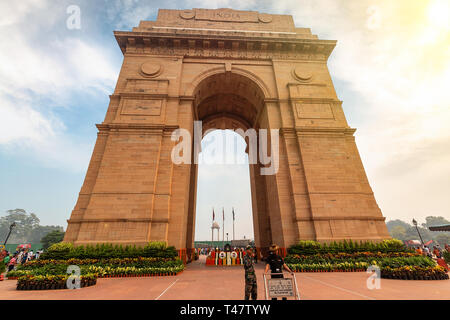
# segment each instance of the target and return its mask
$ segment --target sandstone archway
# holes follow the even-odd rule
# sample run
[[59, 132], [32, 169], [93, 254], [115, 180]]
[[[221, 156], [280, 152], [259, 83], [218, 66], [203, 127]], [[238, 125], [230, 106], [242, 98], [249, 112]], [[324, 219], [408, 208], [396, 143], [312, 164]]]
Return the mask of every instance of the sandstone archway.
[[[263, 121], [263, 113], [265, 101], [264, 92], [258, 84], [247, 76], [231, 72], [218, 72], [203, 78], [201, 82], [197, 84], [193, 92], [193, 104], [195, 120], [202, 121], [203, 137], [209, 130], [222, 129], [220, 130], [231, 129], [242, 135], [249, 129], [255, 129], [256, 137], [259, 129], [266, 129], [267, 123]], [[260, 175], [260, 164], [250, 164], [250, 173], [252, 200], [253, 223], [256, 248], [267, 248], [272, 242], [272, 236], [267, 208], [267, 189], [263, 188], [265, 181], [264, 177]], [[187, 235], [186, 243], [193, 245], [195, 234], [195, 215], [196, 189], [190, 195], [189, 201], [192, 205], [189, 214], [189, 228]], [[192, 164], [194, 175], [191, 181], [191, 186], [197, 186], [198, 164]], [[247, 143], [259, 143], [256, 141], [250, 141], [250, 137], [243, 135]]]
[[319, 39], [307, 28], [296, 27], [291, 16], [263, 14], [251, 11], [193, 9], [189, 10], [159, 10], [157, 21], [143, 21], [130, 32], [114, 32], [124, 56], [122, 68], [103, 123], [98, 125], [99, 133], [85, 180], [68, 224], [65, 240], [78, 244], [106, 242], [141, 245], [153, 240], [165, 241], [178, 248], [184, 257], [193, 247], [197, 166], [193, 164], [174, 164], [171, 159], [171, 151], [176, 143], [170, 138], [175, 129], [183, 128], [194, 134], [194, 120], [204, 120], [204, 128], [279, 129], [279, 170], [273, 175], [260, 175], [259, 164], [251, 166], [251, 183], [256, 245], [263, 248], [274, 242], [284, 249], [299, 240], [333, 241], [345, 239], [378, 241], [390, 237], [366, 176], [354, 139], [355, 130], [349, 127], [326, 65], [336, 41]]

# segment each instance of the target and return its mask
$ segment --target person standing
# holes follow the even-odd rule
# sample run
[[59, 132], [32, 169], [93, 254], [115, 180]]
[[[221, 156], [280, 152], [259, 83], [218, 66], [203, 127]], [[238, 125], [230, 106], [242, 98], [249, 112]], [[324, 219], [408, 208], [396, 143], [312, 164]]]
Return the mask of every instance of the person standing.
[[21, 249], [16, 256], [17, 265], [18, 264], [20, 264], [22, 260], [23, 255], [23, 251]]
[[8, 272], [12, 271], [17, 263], [16, 256], [13, 256], [9, 262], [8, 268]]
[[422, 255], [423, 255], [423, 251], [421, 247], [419, 245], [416, 250], [416, 253]]
[[439, 253], [439, 258], [442, 258], [443, 252], [443, 251], [440, 245], [438, 243], [436, 248]]
[[426, 245], [424, 248], [424, 252], [423, 250], [425, 256], [431, 257], [430, 256], [430, 251], [428, 247]]
[[7, 267], [9, 264], [9, 262], [11, 258], [9, 254], [9, 252], [6, 252], [7, 255], [3, 258], [3, 262]]
[[257, 300], [257, 280], [255, 270], [254, 271], [253, 251], [251, 246], [246, 246], [246, 253], [243, 258], [243, 262], [245, 273], [245, 300], [249, 300], [251, 295], [252, 300]]
[[21, 264], [25, 264], [27, 262], [28, 258], [28, 250], [26, 249], [23, 253], [21, 260]]
[[[283, 278], [283, 268], [290, 273], [292, 273], [292, 272], [289, 268], [284, 262], [283, 258], [277, 254], [278, 247], [276, 244], [272, 244], [269, 249], [269, 254], [266, 260], [266, 263], [265, 274], [267, 274], [270, 267], [271, 273], [271, 278]], [[287, 298], [283, 296], [282, 300], [287, 300]], [[272, 298], [272, 300], [277, 300], [277, 298]]]

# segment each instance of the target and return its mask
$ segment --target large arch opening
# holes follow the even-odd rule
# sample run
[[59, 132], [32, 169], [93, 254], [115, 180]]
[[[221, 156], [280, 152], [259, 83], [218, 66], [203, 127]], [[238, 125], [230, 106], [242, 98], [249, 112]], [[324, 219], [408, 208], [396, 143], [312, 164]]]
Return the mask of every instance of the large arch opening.
[[[224, 243], [236, 244], [245, 242], [241, 240], [254, 241], [254, 235], [249, 167], [245, 140], [238, 134], [230, 130], [216, 130], [205, 135], [202, 141], [202, 151], [199, 155], [197, 188], [196, 201], [195, 242], [211, 245], [210, 241], [214, 241], [212, 245], [222, 247]], [[213, 220], [220, 229], [212, 229]]]
[[[260, 163], [248, 162], [249, 144], [259, 141], [258, 130], [266, 128], [267, 124], [264, 113], [264, 91], [255, 81], [244, 75], [230, 72], [212, 74], [199, 82], [193, 93], [194, 99], [193, 103], [194, 119], [202, 122], [203, 141], [210, 136], [221, 135], [233, 139], [233, 134], [224, 130], [232, 130], [243, 136], [242, 138], [234, 137], [240, 144], [241, 148], [245, 148], [245, 164], [239, 164], [243, 167], [223, 168], [231, 179], [229, 183], [233, 190], [227, 194], [231, 195], [240, 190], [244, 195], [249, 188], [251, 200], [235, 198], [237, 202], [242, 201], [239, 210], [239, 214], [243, 215], [247, 227], [235, 234], [235, 237], [243, 236], [248, 229], [248, 219], [250, 214], [253, 227], [253, 237], [257, 250], [263, 250], [269, 246], [272, 241], [270, 222], [268, 211], [266, 181], [265, 177], [260, 175]], [[216, 219], [222, 224], [222, 206], [227, 210], [225, 219], [232, 220], [231, 211], [234, 203], [227, 204], [220, 200], [222, 205], [212, 205], [201, 198], [208, 195], [203, 193], [204, 181], [200, 181], [199, 189], [199, 177], [203, 179], [208, 175], [208, 169], [199, 173], [199, 165], [192, 164], [191, 186], [195, 186], [190, 195], [190, 203], [187, 236], [187, 243], [194, 245], [194, 239], [201, 239], [195, 236], [196, 230], [195, 226], [207, 229], [206, 222], [196, 224], [196, 216], [209, 222], [209, 239], [211, 239], [212, 207], [215, 208]], [[233, 186], [233, 173], [238, 174], [241, 169], [244, 180], [236, 179]], [[253, 129], [256, 133], [256, 140], [252, 140], [251, 136], [244, 133]], [[232, 239], [230, 226], [226, 222], [224, 227], [228, 228], [229, 238]], [[242, 158], [242, 154], [234, 153], [231, 158]], [[221, 182], [211, 178], [208, 183], [216, 184]], [[225, 157], [230, 156], [226, 153], [234, 152], [225, 149]], [[204, 230], [198, 230], [199, 235], [205, 235]], [[217, 186], [209, 188], [209, 190], [217, 190]], [[251, 210], [247, 207], [251, 201]], [[248, 173], [245, 175], [245, 167]], [[197, 209], [197, 200], [199, 205]]]

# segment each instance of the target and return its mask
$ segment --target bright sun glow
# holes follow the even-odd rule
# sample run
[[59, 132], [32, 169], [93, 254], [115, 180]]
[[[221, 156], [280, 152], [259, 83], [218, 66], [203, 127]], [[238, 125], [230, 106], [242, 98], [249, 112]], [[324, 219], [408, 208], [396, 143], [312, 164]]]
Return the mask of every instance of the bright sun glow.
[[430, 22], [433, 26], [448, 29], [450, 29], [450, 2], [447, 0], [435, 0], [430, 2], [428, 9], [428, 18]]

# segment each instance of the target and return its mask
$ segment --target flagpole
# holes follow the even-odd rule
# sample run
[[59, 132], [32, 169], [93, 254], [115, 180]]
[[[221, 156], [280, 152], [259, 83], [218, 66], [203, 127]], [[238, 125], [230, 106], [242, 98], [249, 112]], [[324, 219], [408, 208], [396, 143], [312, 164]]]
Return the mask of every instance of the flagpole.
[[235, 241], [235, 217], [234, 206], [232, 210], [233, 210], [233, 241]]
[[222, 236], [223, 250], [224, 248], [224, 228], [225, 230], [224, 223], [224, 206], [223, 209], [223, 238]]

